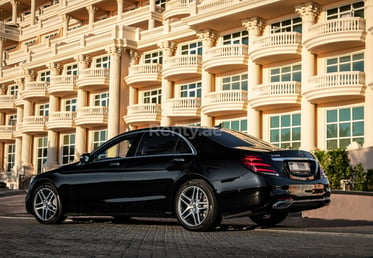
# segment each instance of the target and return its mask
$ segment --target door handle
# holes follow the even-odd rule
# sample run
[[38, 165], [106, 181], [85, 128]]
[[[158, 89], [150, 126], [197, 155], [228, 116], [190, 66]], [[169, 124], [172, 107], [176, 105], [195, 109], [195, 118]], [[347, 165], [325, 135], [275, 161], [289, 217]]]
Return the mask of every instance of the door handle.
[[115, 166], [120, 166], [120, 163], [118, 162], [112, 162], [108, 164], [110, 165], [108, 166], [112, 166], [110, 167]]
[[172, 160], [171, 159], [171, 163], [181, 163], [185, 162], [185, 159], [183, 158], [176, 158]]

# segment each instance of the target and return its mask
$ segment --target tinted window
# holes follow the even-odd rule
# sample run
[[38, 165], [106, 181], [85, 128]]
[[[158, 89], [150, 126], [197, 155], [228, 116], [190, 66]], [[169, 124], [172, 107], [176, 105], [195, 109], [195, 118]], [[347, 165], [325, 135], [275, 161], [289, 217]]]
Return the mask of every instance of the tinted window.
[[165, 131], [163, 132], [160, 131], [156, 132], [148, 132], [144, 134], [141, 140], [136, 154], [137, 156], [150, 155], [166, 154], [181, 153], [190, 153], [191, 149], [185, 141], [177, 135], [170, 132]]
[[132, 134], [122, 138], [118, 141], [117, 141], [112, 144], [105, 147], [94, 154], [94, 161], [112, 158], [123, 158], [131, 156], [133, 156], [134, 148], [133, 143], [134, 145], [136, 138], [139, 136], [136, 134]]
[[277, 148], [277, 147], [259, 139], [252, 136], [247, 135], [237, 131], [227, 130], [228, 129], [223, 129], [217, 131], [209, 136], [212, 140], [225, 146], [230, 147], [251, 147], [255, 146], [257, 147], [274, 148], [272, 149]]

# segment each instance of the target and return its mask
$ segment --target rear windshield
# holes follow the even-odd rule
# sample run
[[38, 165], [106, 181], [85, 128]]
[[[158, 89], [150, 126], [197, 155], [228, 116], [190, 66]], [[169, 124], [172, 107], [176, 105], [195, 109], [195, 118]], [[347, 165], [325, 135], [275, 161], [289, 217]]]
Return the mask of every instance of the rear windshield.
[[217, 132], [208, 136], [208, 137], [214, 141], [227, 147], [233, 148], [242, 147], [258, 147], [263, 148], [278, 149], [278, 147], [257, 138], [240, 132], [227, 129], [222, 129], [217, 131], [215, 131]]

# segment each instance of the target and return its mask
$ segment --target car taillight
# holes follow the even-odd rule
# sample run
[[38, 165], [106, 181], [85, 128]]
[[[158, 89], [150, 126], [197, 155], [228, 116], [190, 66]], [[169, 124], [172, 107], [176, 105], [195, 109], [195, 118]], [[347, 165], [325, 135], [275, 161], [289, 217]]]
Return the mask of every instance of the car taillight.
[[279, 175], [275, 169], [269, 164], [265, 162], [262, 158], [256, 156], [250, 155], [246, 155], [242, 160], [243, 164], [250, 170], [256, 173], [268, 174], [269, 175], [274, 175], [278, 176]]

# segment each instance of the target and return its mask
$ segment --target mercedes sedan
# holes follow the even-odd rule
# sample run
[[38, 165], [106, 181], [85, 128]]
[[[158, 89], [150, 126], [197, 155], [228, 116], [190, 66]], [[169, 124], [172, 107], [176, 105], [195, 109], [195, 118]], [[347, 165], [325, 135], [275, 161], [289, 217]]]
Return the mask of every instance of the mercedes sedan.
[[249, 216], [254, 223], [269, 226], [282, 222], [290, 212], [295, 212], [322, 207], [330, 202], [330, 193], [329, 182], [316, 158], [309, 151], [281, 149], [249, 135], [223, 128], [187, 127], [158, 127], [130, 131], [112, 138], [90, 153], [83, 154], [79, 161], [38, 175], [31, 181], [26, 198], [26, 209], [42, 224], [61, 223], [68, 216], [112, 216], [116, 218], [143, 217], [176, 217], [183, 227], [189, 230], [206, 231], [218, 226], [223, 218]]

